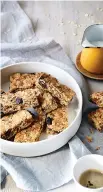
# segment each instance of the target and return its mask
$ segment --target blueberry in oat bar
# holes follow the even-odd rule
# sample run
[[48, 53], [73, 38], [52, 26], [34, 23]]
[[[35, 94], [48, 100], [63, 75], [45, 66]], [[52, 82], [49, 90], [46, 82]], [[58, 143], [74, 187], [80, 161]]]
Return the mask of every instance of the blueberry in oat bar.
[[5, 139], [9, 139], [15, 135], [15, 134], [23, 129], [24, 129], [30, 125], [34, 120], [32, 116], [29, 112], [25, 110], [22, 110], [15, 113], [16, 114], [11, 114], [0, 119], [0, 132], [1, 138]]
[[54, 119], [50, 117], [48, 116], [47, 116], [46, 121], [47, 125], [52, 125], [52, 121]]
[[67, 107], [60, 107], [62, 108], [57, 108], [57, 109], [47, 114], [46, 122], [47, 126], [47, 129], [51, 130], [55, 132], [59, 132], [57, 133], [61, 132], [68, 127], [68, 111]]
[[61, 105], [68, 105], [68, 102], [69, 104], [75, 94], [73, 90], [72, 90], [66, 86], [59, 83], [57, 79], [53, 77], [52, 76], [45, 73], [40, 73], [38, 76], [37, 80], [36, 81], [36, 86], [39, 86], [37, 87], [44, 89], [42, 90], [46, 90], [51, 93], [53, 97], [55, 97], [59, 101]]
[[59, 83], [57, 79], [49, 74], [44, 73], [42, 72], [43, 73], [39, 73], [37, 74], [37, 78], [36, 82], [41, 88], [46, 89], [47, 89], [50, 82], [53, 82], [51, 83], [55, 84], [55, 86]]
[[48, 74], [41, 72], [42, 73], [37, 73], [36, 76], [36, 83], [35, 81], [36, 86], [44, 90], [47, 90], [48, 92], [48, 86], [51, 81], [54, 85], [55, 83], [55, 86], [59, 83], [57, 79], [53, 77], [49, 74]]
[[35, 87], [35, 74], [33, 73], [27, 73], [29, 74], [25, 73], [23, 74], [21, 73], [16, 73], [10, 76], [10, 91], [13, 92], [19, 90], [21, 90]]
[[88, 119], [91, 124], [93, 124], [94, 127], [99, 131], [103, 131], [103, 108], [100, 108], [96, 110], [91, 112], [91, 113], [88, 114]]
[[16, 97], [16, 99], [15, 99], [17, 106], [19, 104], [23, 104], [23, 99], [20, 97]]
[[103, 92], [94, 92], [90, 97], [91, 101], [96, 104], [98, 105], [96, 106], [103, 107]]
[[2, 107], [2, 112], [5, 114], [7, 114], [15, 112], [20, 110], [25, 109], [29, 107], [35, 107], [39, 105], [38, 98], [41, 93], [42, 92], [38, 89], [27, 89], [22, 91], [18, 91], [15, 93], [10, 93], [10, 92], [2, 94], [0, 99], [0, 103]]
[[37, 111], [38, 110], [36, 110], [33, 108], [28, 108], [27, 111], [31, 113], [34, 118], [38, 119], [39, 115]]
[[23, 130], [16, 134], [15, 138], [14, 139], [15, 142], [22, 142], [20, 143], [25, 142], [34, 142], [39, 141], [39, 137], [40, 137], [42, 131], [42, 127], [40, 123], [41, 122], [33, 122], [29, 127]]

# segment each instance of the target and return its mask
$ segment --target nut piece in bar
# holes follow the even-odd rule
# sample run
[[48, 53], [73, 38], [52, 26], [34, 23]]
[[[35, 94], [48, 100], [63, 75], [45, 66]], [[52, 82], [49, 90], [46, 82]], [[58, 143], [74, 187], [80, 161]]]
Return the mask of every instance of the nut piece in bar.
[[25, 109], [29, 107], [35, 107], [39, 105], [38, 98], [41, 93], [41, 91], [40, 90], [36, 88], [37, 89], [27, 89], [22, 91], [18, 91], [15, 93], [10, 93], [10, 92], [2, 94], [0, 99], [0, 103], [2, 107], [2, 112], [5, 114], [7, 114], [15, 112], [20, 110]]
[[66, 86], [59, 83], [57, 79], [53, 77], [52, 76], [45, 73], [40, 73], [38, 76], [37, 80], [36, 81], [36, 86], [37, 86], [43, 89], [44, 90], [45, 90], [49, 91], [52, 95], [54, 97], [59, 101], [61, 105], [65, 105], [65, 106], [69, 104], [75, 94], [73, 90], [72, 90]]
[[102, 107], [103, 107], [103, 92], [94, 92], [90, 97], [91, 101], [97, 105], [97, 106]]
[[29, 74], [23, 73], [25, 74], [21, 73], [16, 73], [10, 76], [10, 92], [14, 92], [14, 91], [26, 89], [35, 87], [35, 73], [27, 73]]
[[60, 107], [62, 108], [57, 108], [57, 109], [53, 111], [48, 114], [47, 115], [46, 121], [47, 127], [47, 129], [49, 129], [57, 133], [61, 132], [68, 127], [68, 111], [67, 107]]
[[88, 119], [91, 124], [99, 131], [103, 131], [103, 108], [100, 108], [96, 110], [91, 112], [91, 113], [88, 114]]
[[34, 120], [32, 116], [29, 112], [25, 110], [22, 110], [15, 113], [16, 114], [11, 114], [0, 119], [0, 132], [1, 138], [9, 140], [11, 138], [17, 133], [23, 129], [24, 129], [30, 125]]
[[22, 142], [20, 143], [25, 142], [34, 142], [39, 141], [39, 138], [41, 134], [42, 130], [42, 126], [40, 122], [33, 122], [29, 127], [23, 130], [16, 134], [15, 139], [14, 137], [14, 142]]

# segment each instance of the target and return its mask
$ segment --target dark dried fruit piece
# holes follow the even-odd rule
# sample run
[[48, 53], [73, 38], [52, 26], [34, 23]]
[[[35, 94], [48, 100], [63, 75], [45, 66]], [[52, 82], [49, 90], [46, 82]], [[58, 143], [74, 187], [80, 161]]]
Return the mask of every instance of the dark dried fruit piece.
[[1, 118], [5, 115], [4, 114], [1, 110], [0, 114], [0, 118]]
[[53, 124], [52, 123], [52, 118], [48, 117], [46, 119], [46, 123], [49, 125]]
[[5, 93], [1, 88], [0, 93], [1, 95]]
[[27, 111], [31, 113], [33, 117], [34, 118], [38, 118], [39, 114], [37, 112], [34, 108], [28, 108]]
[[22, 104], [23, 103], [23, 99], [18, 97], [16, 99], [16, 104]]
[[47, 88], [47, 86], [45, 80], [41, 79], [39, 79], [39, 83], [43, 88]]

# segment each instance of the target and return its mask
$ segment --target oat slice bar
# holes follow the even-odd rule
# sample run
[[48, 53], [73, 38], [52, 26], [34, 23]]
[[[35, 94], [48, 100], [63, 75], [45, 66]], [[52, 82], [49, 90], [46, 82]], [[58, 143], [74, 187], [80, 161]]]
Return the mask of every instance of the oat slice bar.
[[9, 139], [13, 137], [15, 134], [23, 129], [24, 129], [30, 125], [34, 120], [32, 116], [29, 112], [25, 110], [22, 110], [15, 113], [16, 114], [11, 114], [0, 119], [0, 132], [1, 138], [5, 139]]
[[42, 108], [45, 113], [48, 113], [54, 110], [58, 107], [58, 105], [56, 101], [53, 97], [49, 92], [44, 92], [43, 96], [42, 97], [41, 106]]
[[16, 134], [16, 135], [14, 139], [15, 142], [33, 142], [38, 141], [42, 131], [43, 131], [45, 124], [45, 116], [44, 112], [43, 112], [41, 107], [37, 107], [37, 108], [31, 110], [32, 115], [36, 116], [37, 117], [33, 123], [27, 128], [23, 130]]
[[99, 131], [103, 131], [103, 108], [100, 108], [96, 110], [91, 112], [91, 113], [88, 114], [88, 119], [91, 124]]
[[22, 142], [20, 143], [25, 142], [34, 142], [39, 141], [39, 137], [40, 137], [42, 131], [42, 127], [41, 123], [37, 122], [33, 122], [29, 127], [23, 130], [16, 134], [15, 138], [14, 139], [15, 142]]
[[103, 91], [101, 92], [94, 92], [90, 97], [91, 101], [96, 104], [98, 105], [96, 106], [103, 107]]
[[36, 86], [42, 89], [50, 92], [55, 99], [56, 97], [57, 102], [61, 104], [62, 105], [66, 105], [64, 106], [68, 105], [73, 98], [74, 94], [75, 95], [74, 91], [67, 87], [67, 86], [60, 84], [56, 78], [52, 77], [52, 76], [45, 73], [41, 73], [38, 77], [36, 81]]
[[22, 90], [35, 87], [35, 73], [23, 73], [25, 74], [21, 73], [16, 73], [10, 76], [10, 91], [13, 92], [18, 90]]
[[41, 96], [41, 92], [40, 90], [36, 88], [37, 89], [27, 89], [22, 91], [18, 91], [15, 93], [11, 93], [9, 92], [1, 95], [0, 102], [2, 108], [2, 112], [5, 114], [7, 114], [15, 112], [20, 110], [25, 109], [29, 107], [35, 107], [39, 105], [38, 98], [40, 94]]
[[47, 125], [47, 129], [49, 129], [55, 132], [59, 132], [57, 133], [61, 132], [68, 127], [68, 111], [67, 107], [60, 107], [62, 108], [57, 108], [57, 109], [53, 111], [48, 114], [47, 115], [46, 121]]

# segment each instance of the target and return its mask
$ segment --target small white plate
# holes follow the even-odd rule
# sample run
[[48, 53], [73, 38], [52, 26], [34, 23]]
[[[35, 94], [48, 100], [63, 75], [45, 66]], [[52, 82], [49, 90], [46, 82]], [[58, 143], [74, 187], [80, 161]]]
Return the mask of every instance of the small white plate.
[[59, 134], [54, 136], [49, 136], [49, 139], [46, 134], [42, 134], [40, 141], [31, 143], [18, 143], [0, 139], [1, 146], [0, 150], [5, 153], [17, 156], [22, 156], [27, 157], [43, 155], [51, 152], [56, 150], [64, 145], [74, 136], [78, 129], [81, 122], [82, 112], [82, 96], [81, 91], [78, 85], [74, 79], [68, 73], [61, 69], [57, 67], [43, 63], [37, 62], [23, 62], [25, 63], [20, 63], [13, 65], [8, 66], [3, 68], [1, 71], [1, 76], [2, 86], [1, 86], [4, 91], [7, 91], [9, 88], [9, 78], [12, 73], [14, 73], [19, 72], [24, 73], [45, 72], [50, 74], [55, 77], [63, 84], [73, 89], [76, 93], [76, 99], [74, 99], [71, 103], [68, 108], [68, 113], [69, 123], [68, 128]]

